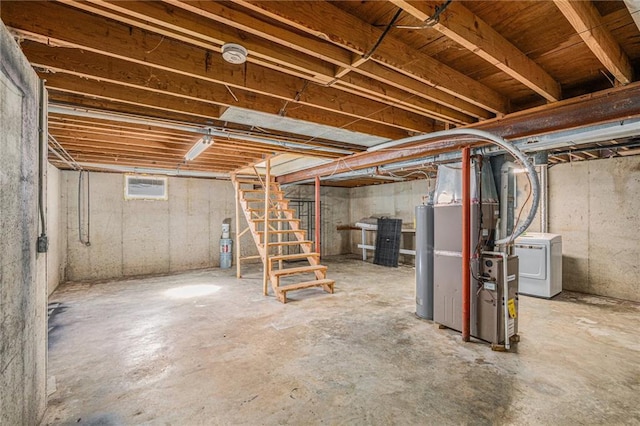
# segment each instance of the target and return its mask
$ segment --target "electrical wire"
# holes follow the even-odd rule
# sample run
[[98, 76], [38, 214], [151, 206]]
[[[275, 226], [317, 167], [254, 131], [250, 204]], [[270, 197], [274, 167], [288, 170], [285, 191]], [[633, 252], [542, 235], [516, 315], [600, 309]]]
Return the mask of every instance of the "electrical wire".
[[371, 56], [379, 46], [388, 33], [391, 29], [399, 17], [403, 10], [403, 9], [399, 8], [394, 15], [391, 20], [374, 45], [362, 58], [366, 60], [370, 58]]

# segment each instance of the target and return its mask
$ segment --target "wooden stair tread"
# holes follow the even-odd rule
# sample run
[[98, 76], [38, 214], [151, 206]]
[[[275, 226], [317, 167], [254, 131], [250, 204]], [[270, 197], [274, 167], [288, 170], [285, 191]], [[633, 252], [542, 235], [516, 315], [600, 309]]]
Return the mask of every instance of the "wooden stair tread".
[[[240, 192], [247, 192], [254, 193], [258, 192], [259, 193], [263, 193], [267, 191], [264, 189], [239, 189]], [[273, 193], [277, 193], [282, 194], [285, 192], [281, 190], [270, 190], [269, 192], [273, 194]]]
[[[281, 218], [271, 218], [270, 217], [269, 222], [300, 222], [300, 219], [292, 218], [293, 219]], [[254, 218], [249, 220], [253, 222], [264, 223], [264, 218], [260, 219], [258, 219]]]
[[[293, 209], [289, 209], [273, 208], [268, 209], [271, 211], [296, 211]], [[249, 208], [245, 210], [254, 211], [264, 211], [264, 208]]]
[[[279, 234], [287, 233], [291, 233], [306, 232], [306, 230], [299, 229], [297, 230], [287, 229], [289, 230], [269, 230], [269, 234], [276, 234], [281, 233]], [[264, 232], [264, 230], [257, 230], [256, 233], [261, 234], [265, 233]]]
[[268, 243], [268, 246], [285, 246], [296, 245], [301, 244], [299, 245], [306, 244], [313, 244], [313, 242], [311, 241], [306, 240], [298, 241], [300, 240], [296, 241], [292, 241], [272, 242]]
[[320, 280], [307, 281], [299, 283], [277, 287], [280, 292], [284, 292], [312, 287], [318, 286], [331, 285], [335, 284], [335, 281], [330, 279], [318, 279]]
[[[263, 202], [266, 200], [263, 198], [242, 198], [241, 200], [245, 202]], [[272, 202], [288, 203], [289, 201], [290, 200], [280, 199], [276, 199], [272, 198], [268, 200]]]
[[[248, 179], [236, 179], [235, 181], [236, 183], [245, 184], [250, 184], [263, 185], [264, 181]], [[271, 185], [276, 185], [279, 183], [275, 182], [271, 182]]]
[[279, 277], [283, 276], [292, 275], [310, 272], [321, 271], [326, 271], [328, 266], [320, 265], [311, 265], [309, 266], [299, 267], [283, 269], [279, 270], [272, 270], [271, 275], [275, 277]]
[[[288, 208], [290, 201], [285, 196], [285, 192], [278, 183], [270, 179], [262, 178], [257, 172], [255, 175], [250, 174], [243, 178], [232, 174], [232, 180], [236, 190], [237, 208], [243, 210], [255, 243], [262, 259], [265, 269], [269, 272], [268, 279], [263, 282], [263, 292], [267, 296], [269, 280], [277, 299], [283, 303], [287, 303], [287, 292], [312, 287], [322, 287], [326, 293], [333, 293], [335, 281], [326, 277], [327, 266], [319, 265], [320, 259], [319, 253], [313, 251], [313, 242], [303, 238], [307, 238], [307, 231], [300, 228], [301, 218], [295, 218], [296, 209]], [[305, 266], [274, 270], [275, 262], [290, 261], [293, 260], [303, 260]], [[294, 276], [298, 274], [308, 274], [314, 277], [300, 278], [306, 281], [293, 284], [280, 285], [281, 277]], [[265, 237], [274, 233], [280, 240], [284, 234], [293, 236], [294, 241], [261, 241], [271, 239]], [[272, 248], [281, 246], [294, 247], [298, 246], [299, 253], [291, 254], [282, 254], [282, 249], [275, 250]], [[269, 252], [281, 252], [272, 255]], [[295, 282], [295, 278], [289, 280]], [[261, 221], [264, 225], [260, 226]]]
[[312, 252], [308, 253], [301, 253], [295, 254], [279, 255], [269, 256], [270, 261], [277, 261], [284, 260], [282, 261], [291, 260], [304, 259], [310, 257], [317, 257], [320, 255], [316, 252]]

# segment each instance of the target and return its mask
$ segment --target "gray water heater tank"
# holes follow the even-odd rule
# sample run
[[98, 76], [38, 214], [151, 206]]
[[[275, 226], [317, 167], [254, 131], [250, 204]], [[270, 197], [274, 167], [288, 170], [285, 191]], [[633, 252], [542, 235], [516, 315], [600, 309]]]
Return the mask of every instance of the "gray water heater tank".
[[420, 205], [415, 208], [416, 228], [416, 256], [415, 260], [416, 282], [416, 315], [424, 319], [433, 320], [433, 306], [434, 288], [433, 284], [434, 252], [434, 212], [432, 203], [425, 205]]

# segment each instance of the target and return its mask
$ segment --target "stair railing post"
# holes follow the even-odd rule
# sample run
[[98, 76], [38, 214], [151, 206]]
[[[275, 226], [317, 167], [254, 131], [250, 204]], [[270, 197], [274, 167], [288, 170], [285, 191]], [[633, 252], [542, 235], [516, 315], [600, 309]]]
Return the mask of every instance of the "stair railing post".
[[237, 180], [237, 175], [234, 173], [232, 176], [232, 180], [234, 184], [235, 190], [235, 209], [236, 217], [235, 221], [236, 235], [236, 268], [237, 278], [241, 278], [241, 249], [240, 222], [240, 184]]
[[265, 196], [264, 209], [265, 209], [263, 238], [264, 250], [263, 287], [264, 296], [268, 294], [268, 285], [270, 269], [269, 251], [269, 211], [270, 205], [269, 205], [271, 181], [270, 164], [270, 158], [265, 159], [265, 165], [266, 173], [264, 185], [265, 189]]

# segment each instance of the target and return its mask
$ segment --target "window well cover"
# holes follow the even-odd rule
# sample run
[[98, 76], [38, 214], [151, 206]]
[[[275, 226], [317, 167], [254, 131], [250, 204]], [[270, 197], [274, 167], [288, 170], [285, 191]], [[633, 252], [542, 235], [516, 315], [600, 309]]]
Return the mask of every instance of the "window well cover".
[[167, 191], [167, 177], [159, 177], [137, 176], [127, 175], [125, 178], [125, 199], [147, 199], [166, 200], [168, 196]]

